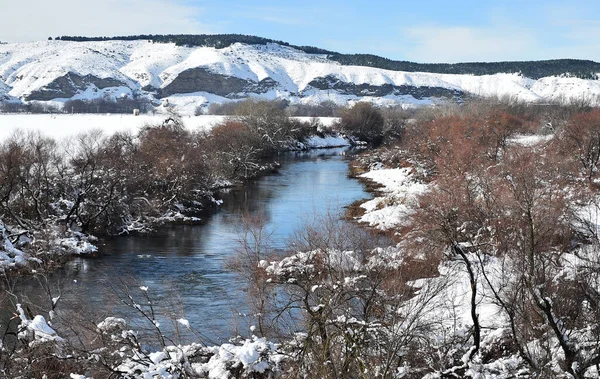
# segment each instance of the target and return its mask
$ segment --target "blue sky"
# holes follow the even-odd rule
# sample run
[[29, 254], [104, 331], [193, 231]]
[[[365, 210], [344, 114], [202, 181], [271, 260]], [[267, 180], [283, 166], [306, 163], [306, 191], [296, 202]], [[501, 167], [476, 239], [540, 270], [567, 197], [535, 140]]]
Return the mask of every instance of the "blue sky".
[[11, 14], [0, 28], [0, 40], [12, 42], [45, 39], [49, 36], [64, 35], [114, 35], [152, 33], [237, 33], [254, 35], [281, 40], [298, 45], [309, 45], [346, 53], [372, 53], [393, 59], [429, 62], [524, 60], [563, 58], [579, 58], [600, 61], [600, 1], [586, 0], [559, 1], [515, 0], [446, 1], [436, 0], [421, 1], [331, 0], [279, 1], [205, 0], [96, 0], [92, 1], [70, 0], [33, 0], [19, 2], [0, 0], [4, 14]]

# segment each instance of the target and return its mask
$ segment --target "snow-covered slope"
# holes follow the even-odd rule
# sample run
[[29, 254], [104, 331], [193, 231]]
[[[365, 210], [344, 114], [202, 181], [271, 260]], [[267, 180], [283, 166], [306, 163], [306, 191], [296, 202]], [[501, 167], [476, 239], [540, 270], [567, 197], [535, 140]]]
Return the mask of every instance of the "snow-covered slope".
[[352, 100], [370, 100], [381, 104], [400, 103], [429, 103], [440, 98], [454, 98], [469, 94], [481, 96], [507, 97], [525, 101], [535, 101], [541, 99], [596, 99], [600, 94], [600, 80], [550, 77], [534, 80], [515, 74], [500, 74], [480, 76], [403, 72], [358, 66], [344, 66], [321, 55], [310, 54], [277, 44], [255, 45], [236, 44], [222, 49], [206, 47], [183, 47], [170, 43], [153, 43], [149, 41], [132, 41], [79, 42], [49, 41], [0, 45], [0, 98], [9, 96], [24, 101], [39, 100], [43, 101], [85, 98], [132, 96], [147, 96], [158, 102], [166, 98], [172, 103], [190, 108], [203, 103], [220, 102], [252, 96], [287, 99], [293, 102], [311, 103], [327, 100], [343, 103]]

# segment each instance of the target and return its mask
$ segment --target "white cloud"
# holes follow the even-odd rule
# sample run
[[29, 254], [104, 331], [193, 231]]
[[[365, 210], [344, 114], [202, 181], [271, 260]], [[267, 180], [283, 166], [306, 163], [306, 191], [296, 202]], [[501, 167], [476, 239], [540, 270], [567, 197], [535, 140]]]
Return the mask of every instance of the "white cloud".
[[569, 5], [549, 5], [542, 8], [536, 8], [536, 14], [533, 18], [526, 12], [522, 14], [509, 13], [503, 8], [494, 8], [487, 19], [484, 17], [479, 25], [466, 24], [452, 25], [419, 25], [402, 29], [397, 51], [406, 59], [423, 62], [451, 62], [525, 60], [534, 60], [568, 58], [600, 60], [600, 41], [593, 37], [600, 34], [600, 21], [595, 14], [588, 14], [580, 7]]
[[75, 0], [32, 0], [24, 1], [0, 0], [0, 8], [3, 14], [2, 26], [0, 30], [0, 40], [11, 42], [38, 40], [63, 35], [107, 36], [141, 34], [182, 33], [210, 33], [209, 26], [198, 21], [203, 9], [197, 6], [184, 5], [176, 0], [93, 0], [89, 1]]
[[521, 28], [492, 26], [484, 28], [470, 27], [420, 26], [404, 29], [404, 36], [408, 41], [403, 45], [405, 55], [408, 59], [421, 62], [444, 62], [453, 63], [457, 62], [498, 61], [532, 59], [539, 59], [530, 55], [537, 43], [534, 33], [526, 29]]

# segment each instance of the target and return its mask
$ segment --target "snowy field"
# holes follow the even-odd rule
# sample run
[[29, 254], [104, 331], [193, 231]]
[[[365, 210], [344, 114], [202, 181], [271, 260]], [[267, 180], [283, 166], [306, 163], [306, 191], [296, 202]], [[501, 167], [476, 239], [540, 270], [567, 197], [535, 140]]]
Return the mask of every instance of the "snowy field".
[[[121, 131], [137, 132], [144, 126], [161, 124], [167, 116], [163, 114], [134, 116], [128, 115], [84, 114], [60, 114], [56, 115], [44, 114], [0, 114], [0, 141], [4, 140], [16, 131], [39, 131], [44, 134], [59, 139], [76, 135], [89, 130], [100, 129], [106, 134], [111, 134]], [[184, 116], [182, 119], [186, 128], [190, 130], [209, 129], [225, 120], [228, 116], [201, 115], [203, 116]], [[320, 117], [320, 122], [326, 126], [330, 126], [338, 119], [329, 117]], [[297, 117], [302, 121], [311, 122], [311, 117]]]

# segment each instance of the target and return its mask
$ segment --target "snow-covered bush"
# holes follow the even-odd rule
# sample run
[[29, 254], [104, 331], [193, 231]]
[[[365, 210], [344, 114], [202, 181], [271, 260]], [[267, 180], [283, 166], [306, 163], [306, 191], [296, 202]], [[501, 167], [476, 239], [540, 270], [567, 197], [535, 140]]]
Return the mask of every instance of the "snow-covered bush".
[[33, 258], [24, 252], [16, 248], [10, 240], [5, 226], [0, 219], [0, 273], [6, 271], [25, 266], [30, 261], [40, 261], [34, 258]]
[[[11, 328], [7, 329], [0, 345], [0, 377], [37, 377], [62, 378], [67, 373], [76, 378], [116, 377], [129, 379], [148, 378], [167, 378], [171, 379], [186, 378], [249, 378], [264, 379], [271, 378], [281, 372], [281, 365], [287, 357], [279, 351], [279, 345], [255, 336], [247, 339], [238, 338], [221, 345], [209, 346], [199, 343], [173, 344], [163, 333], [158, 322], [152, 324], [163, 338], [158, 345], [141, 336], [139, 331], [129, 329], [125, 319], [111, 316], [94, 325], [87, 322], [78, 326], [79, 319], [73, 314], [67, 322], [59, 322], [56, 327], [49, 320], [54, 316], [54, 310], [50, 312], [48, 318], [41, 315], [32, 315], [28, 307], [17, 303], [15, 309], [17, 314], [15, 335], [19, 339], [10, 339]], [[141, 306], [132, 301], [132, 306], [142, 314], [150, 309], [148, 305]], [[183, 318], [177, 321], [188, 328], [190, 324]], [[143, 287], [141, 292], [147, 292], [147, 288]]]

